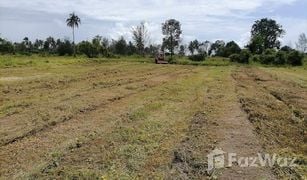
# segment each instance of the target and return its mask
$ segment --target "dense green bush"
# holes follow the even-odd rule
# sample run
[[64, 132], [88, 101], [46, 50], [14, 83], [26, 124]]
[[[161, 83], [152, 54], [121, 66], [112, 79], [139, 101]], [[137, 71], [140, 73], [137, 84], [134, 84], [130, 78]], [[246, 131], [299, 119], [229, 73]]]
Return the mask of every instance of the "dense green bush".
[[243, 63], [248, 64], [249, 63], [249, 59], [251, 55], [250, 51], [245, 49], [241, 51], [240, 55], [240, 59], [239, 63]]
[[287, 59], [287, 55], [286, 51], [279, 51], [278, 53], [277, 51], [275, 58], [273, 62], [273, 64], [277, 65], [281, 65], [285, 64]]
[[91, 58], [98, 57], [99, 53], [99, 49], [98, 49], [91, 43], [87, 41], [82, 41], [82, 42], [78, 44], [78, 48], [79, 52], [84, 54], [88, 57]]
[[260, 62], [263, 64], [271, 64], [275, 61], [276, 51], [273, 49], [266, 49], [260, 57]]
[[189, 58], [190, 60], [195, 61], [204, 61], [206, 57], [205, 53], [199, 53], [201, 54], [190, 55]]
[[230, 55], [235, 54], [237, 54], [241, 52], [241, 49], [238, 44], [237, 45], [234, 41], [230, 41], [230, 43], [229, 41], [223, 49], [222, 48], [222, 53], [223, 57], [230, 57]]
[[304, 55], [298, 51], [294, 50], [293, 50], [288, 54], [287, 59], [287, 64], [294, 66], [301, 66], [303, 63]]
[[73, 47], [70, 41], [68, 40], [64, 40], [64, 42], [62, 42], [60, 41], [58, 45], [57, 51], [60, 56], [69, 55], [71, 56], [73, 53]]
[[240, 60], [240, 55], [238, 54], [233, 54], [229, 56], [230, 60], [230, 61], [235, 62], [241, 61]]
[[11, 42], [7, 41], [4, 39], [0, 38], [0, 51], [2, 54], [9, 53], [13, 53], [15, 52], [13, 44]]
[[254, 56], [253, 54], [250, 58], [251, 61], [256, 62], [260, 62], [260, 55], [256, 54]]
[[243, 50], [238, 54], [234, 54], [230, 55], [230, 60], [233, 62], [235, 62], [247, 64], [249, 63], [249, 59], [251, 55], [250, 51], [245, 49]]
[[287, 52], [287, 53], [293, 50], [291, 47], [287, 46], [284, 46], [279, 50], [283, 51]]
[[296, 50], [290, 49], [290, 48], [286, 46], [279, 50], [277, 53], [275, 49], [266, 49], [260, 56], [260, 62], [263, 64], [283, 65], [288, 64], [294, 66], [299, 66], [303, 64], [303, 61], [304, 55], [299, 52]]
[[267, 65], [272, 63], [273, 61], [274, 63], [275, 58], [275, 54], [262, 54], [260, 57], [260, 62], [263, 64], [267, 64]]

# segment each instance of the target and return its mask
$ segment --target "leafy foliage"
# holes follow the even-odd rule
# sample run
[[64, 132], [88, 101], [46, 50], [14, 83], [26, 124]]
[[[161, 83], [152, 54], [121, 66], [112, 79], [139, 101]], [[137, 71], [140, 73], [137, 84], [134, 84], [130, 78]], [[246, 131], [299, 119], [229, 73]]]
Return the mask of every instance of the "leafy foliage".
[[134, 41], [134, 42], [139, 54], [144, 56], [145, 55], [145, 51], [146, 43], [148, 42], [149, 36], [148, 30], [146, 29], [145, 22], [140, 22], [142, 23], [138, 26], [132, 29], [132, 37]]
[[186, 49], [185, 45], [180, 45], [179, 50], [179, 54], [180, 56], [184, 56], [185, 54]]
[[232, 62], [236, 62], [240, 63], [247, 64], [249, 63], [249, 59], [251, 55], [250, 51], [245, 49], [243, 50], [238, 54], [234, 54], [230, 55], [230, 59]]
[[285, 46], [281, 50], [277, 51], [274, 49], [267, 49], [260, 55], [255, 55], [250, 59], [255, 62], [259, 62], [263, 64], [270, 65], [286, 65], [286, 64], [294, 66], [301, 66], [303, 63], [304, 55], [298, 51]]
[[278, 65], [282, 65], [286, 63], [287, 59], [287, 55], [286, 51], [278, 51], [276, 54], [275, 58], [273, 62], [273, 64]]
[[189, 58], [190, 60], [195, 61], [204, 61], [206, 57], [206, 54], [202, 53], [198, 53], [200, 54], [190, 55]]
[[78, 48], [80, 52], [84, 54], [88, 57], [91, 58], [98, 57], [99, 51], [99, 49], [95, 48], [94, 44], [91, 43], [87, 41], [82, 41], [82, 42], [78, 44]]
[[228, 42], [222, 51], [223, 51], [222, 53], [224, 57], [228, 57], [232, 54], [237, 54], [241, 52], [241, 49], [238, 44], [233, 41], [229, 41], [231, 42]]
[[73, 47], [70, 41], [66, 39], [66, 41], [65, 39], [63, 43], [60, 39], [59, 41], [58, 39], [57, 46], [58, 44], [57, 51], [60, 56], [69, 55], [71, 56], [73, 53]]
[[118, 40], [114, 42], [115, 54], [122, 55], [126, 55], [127, 53], [127, 45], [128, 47], [126, 40], [125, 41], [124, 37], [120, 37], [119, 40]]
[[210, 55], [221, 56], [223, 56], [223, 51], [225, 46], [225, 42], [222, 40], [217, 40], [216, 42], [212, 44], [210, 49], [209, 52]]
[[296, 44], [297, 49], [301, 52], [303, 52], [301, 53], [307, 52], [307, 39], [305, 34], [303, 33], [301, 34], [300, 35], [298, 41]]
[[264, 53], [260, 56], [260, 60], [262, 64], [271, 64], [275, 61], [276, 51], [273, 49], [266, 49]]
[[295, 50], [291, 51], [288, 55], [287, 60], [287, 64], [294, 66], [299, 66], [303, 65], [303, 61], [304, 55], [298, 51]]
[[80, 23], [81, 25], [81, 19], [74, 13], [72, 13], [68, 16], [70, 17], [66, 20], [67, 26], [71, 27], [73, 31], [73, 44], [74, 56], [76, 56], [75, 38], [74, 30], [76, 26], [77, 29]]
[[248, 46], [251, 52], [259, 54], [263, 52], [266, 49], [279, 48], [280, 46], [280, 41], [278, 40], [285, 32], [282, 28], [282, 26], [278, 24], [275, 20], [271, 19], [263, 18], [265, 19], [257, 20], [255, 23], [252, 27], [251, 34], [251, 41], [249, 45]]
[[4, 54], [5, 53], [14, 53], [14, 47], [12, 43], [4, 39], [0, 38], [0, 52]]
[[180, 22], [174, 19], [170, 19], [163, 23], [162, 26], [162, 34], [164, 35], [162, 47], [170, 51], [171, 59], [174, 54], [174, 50], [179, 46], [179, 44], [181, 37], [182, 31]]
[[194, 55], [194, 52], [197, 51], [198, 51], [200, 44], [198, 41], [199, 40], [193, 40], [195, 41], [191, 41], [189, 44], [188, 48], [191, 54]]

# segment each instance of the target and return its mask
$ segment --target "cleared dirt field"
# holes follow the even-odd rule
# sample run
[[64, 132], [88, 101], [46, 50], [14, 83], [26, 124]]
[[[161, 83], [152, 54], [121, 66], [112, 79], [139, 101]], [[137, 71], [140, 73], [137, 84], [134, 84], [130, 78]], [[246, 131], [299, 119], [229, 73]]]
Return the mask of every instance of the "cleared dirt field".
[[[202, 66], [156, 65], [149, 63], [112, 61], [101, 63], [56, 63], [47, 65], [0, 68], [0, 178], [5, 179], [37, 179], [96, 179], [204, 179], [208, 178], [235, 179], [273, 179], [287, 178], [302, 179], [306, 178], [307, 155], [307, 71], [302, 68], [267, 68], [228, 66]], [[259, 152], [275, 153], [285, 156], [297, 157], [296, 167], [275, 167], [242, 168], [234, 166], [207, 172], [207, 156], [214, 148], [220, 148], [227, 152], [234, 152], [246, 157], [255, 155]]]

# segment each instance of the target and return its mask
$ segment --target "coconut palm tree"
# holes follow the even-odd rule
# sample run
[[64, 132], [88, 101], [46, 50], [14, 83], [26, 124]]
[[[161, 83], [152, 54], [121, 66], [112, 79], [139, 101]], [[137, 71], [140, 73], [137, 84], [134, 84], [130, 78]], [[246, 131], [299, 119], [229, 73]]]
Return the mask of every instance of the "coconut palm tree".
[[74, 12], [70, 14], [68, 19], [66, 20], [67, 26], [71, 27], [73, 31], [73, 40], [74, 54], [74, 58], [76, 55], [75, 40], [75, 36], [74, 32], [75, 26], [77, 29], [80, 23], [81, 25], [81, 21], [79, 17], [74, 13]]

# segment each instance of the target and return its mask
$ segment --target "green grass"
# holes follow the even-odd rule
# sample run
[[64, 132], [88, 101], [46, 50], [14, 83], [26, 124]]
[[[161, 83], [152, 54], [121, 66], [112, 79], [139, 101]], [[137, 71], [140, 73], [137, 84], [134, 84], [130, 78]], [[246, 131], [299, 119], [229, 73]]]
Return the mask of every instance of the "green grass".
[[218, 57], [211, 57], [207, 58], [203, 61], [197, 62], [199, 61], [192, 61], [187, 58], [189, 57], [183, 57], [181, 58], [177, 58], [174, 62], [175, 64], [186, 65], [190, 65], [207, 66], [228, 66], [233, 64], [228, 58]]
[[65, 65], [79, 63], [85, 62], [86, 59], [82, 58], [76, 58], [64, 56], [63, 57], [55, 56], [48, 56], [44, 57], [37, 55], [28, 56], [20, 55], [1, 55], [0, 58], [0, 68], [17, 67], [28, 67], [37, 66], [56, 65]]
[[0, 55], [0, 68], [19, 67], [29, 67], [50, 66], [57, 66], [74, 64], [78, 64], [99, 63], [120, 62], [126, 61], [127, 62], [134, 62], [149, 63], [154, 62], [153, 58], [146, 58], [135, 56], [116, 57], [114, 58], [88, 58], [83, 56], [79, 56], [75, 58], [70, 56], [47, 56], [33, 55], [29, 56], [21, 55]]
[[[48, 67], [65, 65], [74, 64], [78, 64], [101, 63], [127, 62], [146, 63], [154, 63], [154, 57], [127, 56], [111, 58], [88, 58], [84, 56], [79, 56], [75, 58], [70, 56], [47, 56], [33, 55], [29, 56], [21, 55], [0, 55], [0, 68], [19, 67]], [[189, 60], [187, 57], [175, 57], [174, 64], [187, 65], [213, 66], [227, 66], [232, 64], [228, 58], [214, 57], [208, 57], [205, 61], [199, 62]]]
[[[76, 58], [69, 56], [49, 56], [33, 55], [29, 56], [21, 55], [0, 55], [0, 68], [19, 67], [48, 67], [65, 65], [74, 64], [79, 64], [102, 63], [126, 62], [145, 63], [154, 63], [154, 57], [143, 57], [135, 55], [131, 56], [126, 56], [110, 58], [88, 58], [84, 56], [77, 56]], [[203, 61], [198, 62], [189, 60], [188, 57], [182, 57], [174, 56], [173, 64], [185, 65], [208, 66], [224, 66], [237, 65], [237, 63], [230, 62], [229, 58], [217, 57], [208, 57]], [[277, 67], [273, 65], [263, 65], [259, 63], [255, 62], [250, 62], [250, 66], [269, 67]], [[304, 60], [304, 65], [302, 66], [305, 70], [307, 67], [307, 55]], [[286, 66], [280, 66], [283, 67], [288, 67]]]

